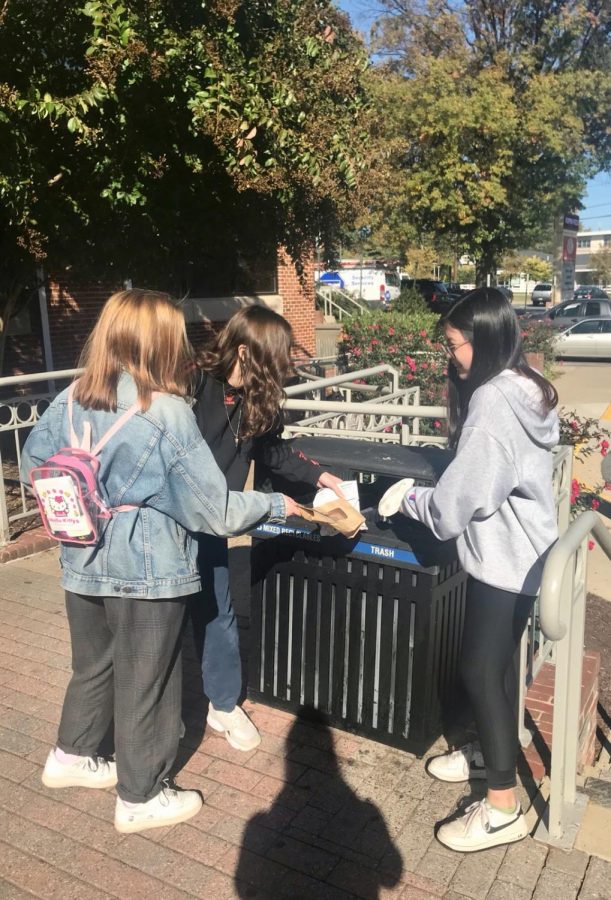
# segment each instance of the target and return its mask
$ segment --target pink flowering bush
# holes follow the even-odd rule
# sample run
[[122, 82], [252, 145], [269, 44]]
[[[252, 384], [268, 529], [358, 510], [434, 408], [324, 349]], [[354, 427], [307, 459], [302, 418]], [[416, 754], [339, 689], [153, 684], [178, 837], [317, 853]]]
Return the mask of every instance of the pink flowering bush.
[[[560, 419], [561, 429], [560, 443], [573, 445], [575, 458], [578, 462], [595, 453], [599, 453], [602, 458], [608, 454], [610, 448], [609, 433], [601, 428], [598, 420], [586, 417], [580, 417], [573, 410], [567, 414], [561, 411]], [[580, 512], [590, 509], [595, 511], [599, 510], [601, 504], [597, 495], [601, 494], [604, 490], [611, 490], [611, 485], [602, 484], [587, 486], [574, 477], [571, 484], [570, 501], [572, 508], [572, 518], [576, 517]], [[588, 547], [591, 551], [595, 545], [594, 541], [589, 540]]]
[[[447, 358], [439, 341], [440, 336], [437, 330], [438, 316], [427, 312], [410, 314], [394, 312], [353, 318], [343, 323], [344, 331], [339, 350], [342, 362], [347, 371], [370, 367], [384, 363], [392, 364], [400, 372], [400, 386], [405, 387], [419, 386], [421, 391], [421, 403], [428, 405], [444, 405], [447, 368]], [[432, 431], [441, 428], [440, 423], [431, 424]], [[387, 377], [379, 376], [379, 383], [387, 383]]]
[[[447, 358], [440, 343], [440, 335], [437, 329], [438, 316], [427, 311], [407, 313], [395, 312], [356, 318], [345, 321], [343, 337], [339, 349], [340, 359], [346, 371], [366, 368], [384, 363], [392, 364], [399, 372], [400, 387], [420, 387], [420, 401], [423, 405], [446, 406]], [[445, 423], [423, 419], [420, 426], [423, 434], [445, 434]], [[380, 375], [371, 382], [388, 383], [388, 376]], [[370, 399], [366, 394], [361, 399]]]
[[520, 322], [522, 339], [526, 353], [542, 353], [544, 358], [544, 364], [545, 374], [549, 375], [554, 364], [554, 340], [557, 335], [550, 322], [536, 319], [521, 319]]

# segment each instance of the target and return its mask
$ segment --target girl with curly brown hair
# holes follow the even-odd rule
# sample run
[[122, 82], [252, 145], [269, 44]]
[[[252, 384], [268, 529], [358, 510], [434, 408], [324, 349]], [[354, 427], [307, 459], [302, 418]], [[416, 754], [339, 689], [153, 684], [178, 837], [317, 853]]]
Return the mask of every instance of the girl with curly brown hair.
[[[290, 481], [331, 488], [341, 496], [340, 479], [293, 449], [292, 442], [281, 439], [283, 386], [291, 370], [290, 352], [293, 338], [289, 322], [265, 306], [252, 305], [241, 309], [226, 324], [212, 349], [202, 354], [200, 361], [201, 373], [194, 410], [199, 428], [231, 490], [243, 490], [252, 460], [263, 463], [266, 468]], [[242, 683], [237, 624], [230, 597], [227, 542], [224, 538], [199, 534], [199, 563], [203, 589], [192, 609], [196, 635], [203, 636], [202, 667], [204, 690], [210, 702], [207, 721], [211, 728], [225, 735], [230, 745], [247, 752], [260, 744], [260, 736], [254, 724], [238, 704]]]

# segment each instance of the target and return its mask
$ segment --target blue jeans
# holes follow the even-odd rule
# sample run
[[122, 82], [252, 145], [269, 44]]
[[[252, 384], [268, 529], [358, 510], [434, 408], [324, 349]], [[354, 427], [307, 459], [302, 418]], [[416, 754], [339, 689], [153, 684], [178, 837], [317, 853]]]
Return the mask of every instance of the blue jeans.
[[231, 600], [229, 581], [227, 539], [201, 533], [198, 537], [199, 550], [198, 562], [202, 583], [202, 592], [193, 598], [192, 613], [196, 643], [202, 660], [203, 691], [217, 710], [229, 713], [236, 705], [242, 688], [242, 676], [237, 623]]

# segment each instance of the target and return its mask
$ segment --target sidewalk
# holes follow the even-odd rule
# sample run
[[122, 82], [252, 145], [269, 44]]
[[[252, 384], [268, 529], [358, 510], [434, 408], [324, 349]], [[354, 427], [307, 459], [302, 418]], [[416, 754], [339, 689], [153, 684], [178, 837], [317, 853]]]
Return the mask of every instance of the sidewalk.
[[248, 709], [264, 736], [261, 747], [247, 755], [231, 749], [224, 739], [204, 730], [205, 710], [193, 651], [188, 646], [185, 663], [186, 735], [181, 748], [179, 783], [202, 790], [205, 800], [204, 810], [187, 824], [126, 836], [117, 834], [112, 825], [114, 791], [46, 790], [39, 781], [42, 766], [55, 737], [63, 694], [70, 674], [70, 646], [57, 572], [56, 550], [0, 566], [0, 897], [15, 900], [35, 897], [65, 900], [215, 898], [346, 900], [350, 898], [514, 900], [599, 900], [611, 897], [611, 863], [579, 851], [565, 852], [548, 848], [528, 838], [520, 844], [465, 856], [446, 850], [433, 838], [433, 824], [472, 795], [461, 785], [440, 784], [427, 777], [422, 761], [408, 754], [339, 731], [302, 724], [291, 715], [250, 703]]

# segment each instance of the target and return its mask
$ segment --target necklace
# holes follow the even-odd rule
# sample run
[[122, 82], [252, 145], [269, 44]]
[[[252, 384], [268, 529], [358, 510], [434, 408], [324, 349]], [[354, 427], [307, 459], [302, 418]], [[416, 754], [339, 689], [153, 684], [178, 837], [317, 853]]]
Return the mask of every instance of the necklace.
[[[228, 396], [225, 389], [225, 383], [222, 384], [223, 398], [223, 405], [226, 415], [229, 427], [234, 437], [235, 446], [238, 447], [240, 443], [240, 431], [242, 416], [242, 406], [240, 405], [237, 427], [237, 431], [233, 428], [229, 414], [227, 410], [228, 403], [227, 402]], [[234, 401], [232, 397], [231, 405], [233, 405]]]

